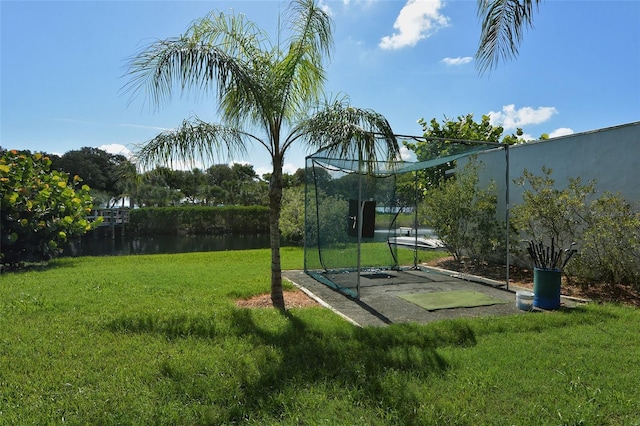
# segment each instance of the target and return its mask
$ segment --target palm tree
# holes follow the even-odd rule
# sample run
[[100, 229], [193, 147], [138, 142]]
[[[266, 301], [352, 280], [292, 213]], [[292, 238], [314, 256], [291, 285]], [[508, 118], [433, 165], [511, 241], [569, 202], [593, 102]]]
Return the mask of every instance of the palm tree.
[[246, 152], [248, 143], [257, 143], [266, 149], [270, 156], [273, 167], [269, 187], [271, 264], [271, 298], [275, 307], [284, 309], [281, 272], [279, 223], [283, 188], [283, 167], [285, 155], [294, 143], [304, 142], [309, 146], [322, 147], [332, 143], [339, 152], [357, 151], [364, 165], [379, 153], [375, 150], [376, 140], [387, 143], [390, 158], [398, 155], [399, 147], [387, 120], [374, 111], [352, 107], [342, 101], [321, 101], [325, 72], [322, 61], [330, 56], [332, 45], [332, 22], [329, 16], [311, 0], [294, 0], [282, 24], [290, 32], [285, 49], [271, 44], [267, 35], [243, 16], [212, 13], [193, 23], [184, 36], [154, 42], [132, 57], [129, 64], [130, 82], [123, 88], [137, 96], [143, 90], [154, 105], [159, 105], [169, 99], [176, 88], [183, 92], [191, 89], [216, 94], [221, 124], [208, 123], [196, 118], [185, 120], [179, 128], [160, 134], [140, 147], [136, 159], [142, 167], [188, 160], [210, 161], [222, 154], [233, 155]]
[[522, 40], [524, 28], [533, 26], [532, 21], [534, 6], [539, 4], [542, 0], [478, 0], [478, 14], [482, 22], [482, 30], [479, 47], [475, 56], [478, 69], [482, 73], [496, 66], [500, 58], [506, 59], [517, 56], [518, 47]]

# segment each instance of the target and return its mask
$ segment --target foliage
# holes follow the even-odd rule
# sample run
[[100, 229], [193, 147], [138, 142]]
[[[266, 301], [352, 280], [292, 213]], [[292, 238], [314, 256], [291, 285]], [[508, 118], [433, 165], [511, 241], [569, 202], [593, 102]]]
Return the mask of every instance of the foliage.
[[92, 196], [101, 198], [101, 204], [111, 207], [110, 203], [117, 201], [123, 191], [123, 182], [120, 172], [129, 162], [125, 156], [112, 154], [98, 148], [84, 147], [79, 150], [72, 150], [67, 152], [59, 158], [54, 157], [51, 167], [53, 169], [65, 172], [71, 176], [78, 175], [83, 178], [83, 182], [91, 188]]
[[[137, 200], [137, 204], [142, 207], [159, 207], [176, 206], [181, 204], [209, 206], [230, 205], [240, 205], [244, 206], [257, 205], [268, 206], [267, 191], [267, 183], [257, 177], [252, 165], [235, 163], [231, 166], [224, 164], [213, 165], [204, 171], [198, 168], [190, 170], [175, 170], [165, 167], [158, 167], [137, 176], [137, 181], [132, 184], [128, 191], [127, 195]], [[284, 178], [291, 178], [288, 174]]]
[[0, 159], [1, 227], [1, 253], [0, 260], [2, 264], [15, 266], [23, 262], [41, 261], [53, 258], [61, 251], [61, 246], [71, 237], [81, 235], [99, 225], [98, 220], [91, 223], [86, 219], [92, 208], [92, 200], [89, 194], [90, 188], [86, 185], [79, 185], [82, 180], [77, 174], [71, 181], [66, 173], [50, 170], [51, 160], [39, 153], [33, 155], [21, 153], [14, 150], [5, 152]]
[[286, 188], [283, 192], [282, 208], [280, 222], [280, 228], [282, 237], [288, 241], [300, 243], [304, 242], [305, 200], [305, 193], [304, 186], [298, 186], [296, 187]]
[[168, 169], [161, 168], [157, 168], [142, 175], [130, 193], [135, 199], [138, 205], [142, 207], [160, 207], [175, 206], [179, 204], [181, 199], [184, 197], [182, 191], [178, 188], [170, 186], [169, 182], [172, 182], [173, 171]]
[[[38, 425], [61, 423], [99, 425], [312, 424], [385, 425], [485, 424], [524, 425], [556, 424], [631, 425], [640, 423], [639, 309], [596, 304], [548, 313], [439, 321], [426, 324], [395, 324], [385, 327], [356, 327], [325, 307], [290, 309], [285, 315], [274, 309], [245, 309], [234, 307], [234, 300], [268, 292], [270, 249], [261, 250], [164, 255], [58, 259], [45, 270], [3, 275], [0, 287], [0, 393], [2, 400], [0, 423]], [[283, 268], [302, 269], [303, 249], [283, 248]]]
[[432, 228], [447, 250], [455, 259], [460, 260], [465, 255], [476, 261], [485, 261], [492, 255], [504, 249], [504, 241], [503, 228], [496, 219], [496, 210], [497, 196], [495, 192], [495, 186], [493, 182], [486, 188], [482, 189], [478, 187], [478, 169], [481, 165], [474, 159], [466, 164], [464, 168], [456, 174], [455, 178], [443, 181], [439, 186], [433, 187], [427, 192], [421, 207], [424, 220], [426, 225]]
[[528, 187], [522, 194], [523, 202], [514, 206], [511, 213], [511, 223], [518, 232], [537, 242], [541, 242], [546, 246], [550, 246], [552, 237], [556, 247], [568, 248], [572, 243], [580, 240], [589, 208], [589, 197], [595, 193], [595, 180], [583, 185], [581, 178], [569, 178], [569, 183], [564, 189], [556, 189], [551, 168], [542, 167], [543, 176], [537, 176], [525, 169], [522, 176], [514, 181], [516, 185]]
[[[503, 133], [503, 128], [499, 126], [491, 126], [489, 115], [483, 115], [479, 123], [473, 120], [473, 113], [465, 116], [460, 116], [455, 120], [451, 120], [445, 117], [441, 124], [434, 118], [429, 122], [422, 119], [417, 121], [422, 127], [426, 139], [410, 143], [405, 142], [406, 147], [415, 152], [417, 161], [425, 161], [466, 152], [479, 146], [471, 142], [459, 142], [463, 141], [469, 141], [498, 143]], [[455, 168], [455, 160], [417, 173], [420, 186], [419, 194], [423, 195], [426, 190], [441, 183], [448, 175], [449, 171]], [[502, 143], [512, 144], [520, 141], [519, 136], [510, 135], [503, 138]], [[407, 197], [411, 197], [410, 183], [407, 181]], [[522, 130], [518, 128], [518, 134], [522, 134]]]
[[562, 189], [555, 188], [555, 182], [551, 177], [552, 169], [542, 168], [543, 176], [536, 176], [525, 169], [522, 177], [516, 180], [517, 184], [530, 186], [523, 194], [523, 202], [512, 209], [512, 225], [520, 234], [548, 246], [553, 238], [557, 247], [567, 247], [575, 241], [578, 248], [578, 255], [573, 257], [567, 268], [567, 275], [585, 284], [598, 283], [616, 284], [621, 283], [638, 286], [640, 282], [640, 213], [618, 195], [606, 193], [597, 198], [593, 198], [595, 193], [595, 180], [583, 185], [580, 178], [570, 178], [567, 186]]
[[584, 283], [591, 283], [630, 284], [640, 289], [640, 212], [622, 199], [619, 194], [605, 193], [591, 203], [588, 215], [585, 220], [586, 224], [580, 243], [580, 250], [578, 256], [571, 264], [570, 273]]
[[342, 244], [348, 241], [347, 227], [348, 207], [348, 201], [344, 199], [341, 195], [328, 195], [322, 191], [316, 191], [308, 188], [306, 196], [307, 202], [305, 217], [305, 237], [309, 240], [305, 242], [310, 245], [331, 245]]
[[261, 206], [222, 206], [218, 207], [200, 206], [182, 206], [180, 207], [155, 207], [135, 209], [130, 211], [130, 225], [136, 234], [149, 235], [205, 234], [209, 235], [238, 234], [256, 235], [268, 233], [268, 208]]
[[130, 82], [125, 89], [135, 95], [144, 92], [156, 106], [170, 99], [175, 88], [179, 88], [182, 93], [192, 90], [216, 94], [221, 124], [208, 123], [197, 118], [186, 120], [176, 129], [161, 133], [140, 147], [136, 155], [141, 167], [162, 164], [170, 166], [176, 162], [200, 160], [204, 162], [225, 154], [246, 153], [249, 143], [258, 143], [268, 151], [273, 168], [268, 189], [270, 239], [272, 251], [272, 299], [276, 307], [284, 308], [280, 260], [280, 220], [282, 201], [284, 158], [290, 147], [299, 142], [320, 146], [330, 145], [343, 152], [350, 150], [359, 152], [365, 162], [376, 156], [374, 133], [382, 134], [391, 157], [395, 158], [400, 151], [388, 121], [380, 114], [370, 110], [353, 107], [341, 100], [321, 102], [326, 72], [323, 61], [329, 57], [333, 45], [332, 22], [328, 13], [313, 0], [294, 0], [279, 24], [277, 43], [271, 43], [267, 34], [242, 15], [230, 15], [214, 12], [197, 21], [180, 37], [155, 41], [131, 58], [129, 65]]
[[522, 41], [524, 30], [533, 26], [532, 21], [534, 6], [539, 4], [542, 0], [478, 0], [478, 13], [482, 22], [482, 29], [479, 46], [475, 56], [477, 66], [481, 73], [490, 70], [497, 65], [499, 59], [505, 59], [516, 56], [518, 52], [518, 46]]

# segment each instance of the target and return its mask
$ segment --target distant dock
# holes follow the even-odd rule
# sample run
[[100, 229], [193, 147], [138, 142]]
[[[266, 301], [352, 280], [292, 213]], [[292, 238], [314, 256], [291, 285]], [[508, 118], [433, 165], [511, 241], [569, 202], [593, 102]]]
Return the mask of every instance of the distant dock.
[[94, 209], [87, 218], [91, 221], [95, 220], [100, 217], [104, 218], [102, 222], [94, 232], [94, 236], [98, 236], [100, 230], [107, 231], [111, 230], [111, 238], [115, 238], [116, 230], [117, 228], [124, 237], [126, 227], [129, 223], [129, 208], [114, 208], [110, 209]]

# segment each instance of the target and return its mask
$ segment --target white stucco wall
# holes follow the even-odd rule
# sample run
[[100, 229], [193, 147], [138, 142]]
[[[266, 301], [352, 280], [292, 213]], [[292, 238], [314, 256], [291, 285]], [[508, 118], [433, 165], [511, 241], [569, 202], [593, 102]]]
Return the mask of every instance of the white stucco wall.
[[[618, 126], [540, 141], [517, 145], [509, 147], [509, 194], [511, 207], [522, 202], [522, 187], [513, 184], [513, 180], [521, 176], [524, 168], [537, 175], [541, 175], [543, 166], [552, 169], [552, 176], [558, 188], [566, 187], [569, 178], [582, 177], [583, 184], [595, 178], [597, 195], [607, 191], [614, 193], [619, 192], [626, 201], [633, 203], [640, 203], [640, 121]], [[477, 157], [485, 164], [480, 173], [481, 184], [485, 184], [491, 179], [497, 183], [499, 217], [504, 217], [505, 208], [506, 166], [504, 149], [483, 152]]]

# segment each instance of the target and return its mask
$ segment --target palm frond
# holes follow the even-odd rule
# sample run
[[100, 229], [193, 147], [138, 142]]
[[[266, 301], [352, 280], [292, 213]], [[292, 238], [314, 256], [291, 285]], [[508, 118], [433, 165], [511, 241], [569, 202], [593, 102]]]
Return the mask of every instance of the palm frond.
[[328, 103], [315, 114], [295, 127], [286, 142], [286, 147], [297, 139], [304, 139], [309, 145], [318, 149], [326, 149], [329, 154], [345, 158], [357, 159], [366, 173], [372, 173], [376, 171], [376, 164], [383, 162], [389, 164], [399, 160], [400, 147], [390, 125], [384, 116], [372, 110], [353, 107], [343, 100], [337, 100], [332, 103]]
[[165, 166], [172, 168], [177, 165], [189, 166], [191, 169], [200, 163], [210, 163], [223, 158], [227, 160], [237, 155], [246, 155], [246, 146], [245, 142], [254, 137], [233, 128], [208, 123], [197, 119], [185, 120], [180, 127], [160, 134], [149, 141], [137, 147], [134, 157], [134, 161], [142, 170], [152, 166]]
[[332, 31], [333, 24], [330, 16], [312, 0], [298, 0], [293, 2], [286, 16], [286, 24], [291, 34], [287, 40], [289, 44], [287, 52], [274, 70], [278, 80], [277, 82], [282, 91], [281, 115], [286, 119], [290, 119], [304, 111], [308, 111], [309, 106], [317, 101], [322, 91], [326, 76], [323, 64], [325, 59], [330, 59], [333, 42]]
[[267, 33], [256, 26], [253, 22], [248, 20], [244, 15], [228, 15], [218, 12], [212, 12], [203, 18], [195, 20], [188, 32], [193, 39], [210, 46], [216, 46], [227, 53], [226, 54], [239, 60], [245, 63], [250, 63], [265, 50], [269, 39]]
[[[153, 105], [159, 106], [170, 100], [175, 89], [183, 93], [192, 89], [197, 96], [216, 93], [221, 100], [230, 89], [241, 92], [250, 99], [256, 89], [254, 74], [244, 61], [247, 55], [251, 55], [253, 49], [260, 49], [253, 44], [259, 43], [256, 35], [247, 35], [245, 40], [231, 41], [232, 35], [225, 38], [220, 35], [221, 31], [214, 31], [215, 24], [204, 19], [195, 23], [186, 34], [180, 37], [154, 41], [129, 59], [126, 74], [130, 79], [120, 91], [130, 95], [130, 101], [144, 93]], [[213, 44], [220, 36], [225, 40], [219, 44]], [[244, 51], [246, 55], [239, 55], [237, 51]]]
[[333, 47], [333, 24], [330, 16], [312, 0], [298, 0], [293, 2], [286, 20], [287, 24], [291, 30], [293, 37], [289, 40], [291, 45], [303, 44], [310, 47], [310, 52], [316, 52], [320, 55], [329, 58]]
[[478, 14], [482, 22], [482, 29], [479, 46], [475, 56], [477, 66], [481, 74], [494, 68], [500, 59], [505, 60], [517, 56], [519, 46], [522, 40], [525, 29], [533, 26], [532, 22], [533, 6], [539, 4], [542, 0], [478, 0]]
[[256, 26], [243, 15], [228, 15], [213, 12], [194, 23], [190, 31], [193, 38], [209, 46], [213, 46], [224, 51], [227, 56], [232, 58], [243, 67], [244, 74], [239, 79], [232, 81], [220, 91], [219, 102], [219, 109], [226, 123], [240, 127], [244, 127], [245, 123], [258, 121], [264, 116], [263, 105], [270, 103], [264, 97], [273, 91], [269, 90], [269, 85], [265, 80], [271, 73], [270, 66], [272, 62], [271, 47], [268, 34]]

